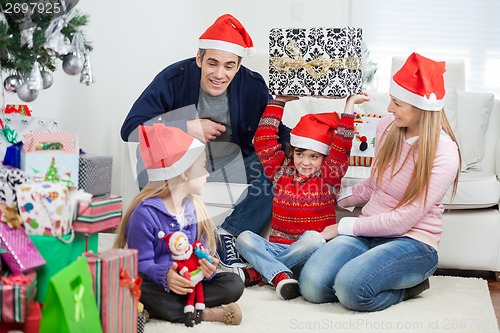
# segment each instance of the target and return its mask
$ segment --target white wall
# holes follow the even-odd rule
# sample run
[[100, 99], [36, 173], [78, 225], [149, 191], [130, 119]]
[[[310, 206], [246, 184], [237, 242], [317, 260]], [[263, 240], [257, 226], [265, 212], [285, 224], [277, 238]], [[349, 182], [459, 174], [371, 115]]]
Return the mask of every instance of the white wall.
[[[181, 1], [161, 0], [130, 1], [110, 0], [80, 0], [77, 9], [89, 15], [89, 23], [83, 32], [94, 48], [90, 58], [95, 83], [89, 86], [79, 83], [79, 76], [68, 76], [60, 67], [53, 73], [54, 83], [52, 87], [39, 93], [38, 98], [30, 104], [35, 116], [54, 118], [63, 130], [78, 133], [81, 147], [88, 152], [113, 156], [114, 166], [112, 192], [123, 195], [125, 206], [137, 191], [127, 158], [125, 146], [119, 135], [120, 127], [132, 104], [157, 73], [170, 63], [196, 54], [198, 38], [219, 15], [230, 13], [240, 20], [252, 37], [258, 54], [266, 54], [268, 46], [268, 31], [274, 27], [284, 27], [343, 26], [348, 24], [349, 0], [185, 0]], [[25, 104], [14, 95], [6, 93], [5, 104]]]

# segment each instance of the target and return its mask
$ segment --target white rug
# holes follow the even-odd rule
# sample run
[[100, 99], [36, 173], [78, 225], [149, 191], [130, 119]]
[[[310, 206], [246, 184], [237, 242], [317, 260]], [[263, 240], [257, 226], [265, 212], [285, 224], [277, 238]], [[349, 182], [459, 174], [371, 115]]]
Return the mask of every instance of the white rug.
[[464, 278], [445, 276], [432, 276], [430, 280], [431, 288], [416, 298], [398, 304], [380, 312], [370, 313], [360, 313], [347, 310], [337, 303], [316, 305], [308, 303], [301, 298], [288, 301], [280, 300], [271, 286], [247, 288], [238, 303], [242, 309], [243, 320], [240, 326], [227, 326], [220, 323], [204, 322], [189, 329], [183, 325], [156, 320], [152, 320], [146, 324], [145, 333], [184, 332], [246, 332], [250, 333], [265, 332], [369, 332], [420, 332], [438, 333], [443, 332], [469, 332], [473, 333], [500, 332], [491, 301], [486, 280], [475, 278]]

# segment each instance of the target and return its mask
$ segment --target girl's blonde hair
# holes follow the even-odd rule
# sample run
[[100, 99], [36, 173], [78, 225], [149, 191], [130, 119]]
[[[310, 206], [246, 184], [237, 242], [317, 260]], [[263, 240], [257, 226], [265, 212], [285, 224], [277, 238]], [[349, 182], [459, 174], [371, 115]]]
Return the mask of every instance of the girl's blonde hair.
[[[149, 182], [134, 198], [122, 218], [121, 222], [116, 231], [116, 237], [113, 246], [115, 248], [125, 248], [127, 244], [126, 230], [130, 217], [137, 206], [145, 200], [154, 197], [165, 198], [171, 195], [170, 186], [175, 186], [175, 184], [181, 180], [179, 176], [169, 180], [154, 182]], [[198, 224], [197, 239], [202, 240], [205, 244], [206, 249], [208, 249], [211, 255], [214, 255], [216, 250], [216, 243], [219, 238], [219, 236], [213, 223], [208, 213], [204, 204], [198, 196], [194, 195], [189, 195], [188, 197], [193, 203]]]
[[[425, 206], [427, 198], [428, 190], [433, 164], [439, 142], [441, 129], [456, 143], [458, 148], [458, 143], [445, 114], [444, 109], [440, 111], [428, 111], [416, 108], [421, 112], [419, 123], [419, 139], [412, 146], [402, 166], [407, 162], [408, 158], [412, 158], [418, 149], [418, 157], [410, 180], [403, 196], [395, 208], [410, 204], [423, 197]], [[391, 123], [382, 135], [381, 139], [382, 145], [378, 149], [372, 170], [377, 186], [381, 185], [385, 169], [390, 171], [390, 175], [395, 175], [401, 170], [394, 170], [397, 162], [401, 154], [402, 147], [405, 140], [405, 127], [398, 127]], [[459, 167], [454, 181], [452, 195], [452, 199], [455, 197], [458, 181]], [[461, 165], [460, 149], [458, 149], [459, 157], [459, 165]]]

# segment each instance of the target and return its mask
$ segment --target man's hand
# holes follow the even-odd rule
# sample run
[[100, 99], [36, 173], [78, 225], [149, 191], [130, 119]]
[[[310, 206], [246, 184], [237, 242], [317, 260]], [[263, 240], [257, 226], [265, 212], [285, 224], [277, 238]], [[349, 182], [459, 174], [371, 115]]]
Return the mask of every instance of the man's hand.
[[190, 281], [186, 279], [177, 272], [178, 267], [177, 263], [173, 263], [166, 275], [166, 281], [168, 286], [171, 291], [177, 294], [182, 295], [194, 292], [193, 291], [194, 284]]
[[215, 139], [219, 136], [226, 131], [226, 127], [219, 123], [213, 121], [209, 119], [196, 119], [194, 120], [187, 121], [187, 132], [194, 137], [203, 142], [207, 142]]

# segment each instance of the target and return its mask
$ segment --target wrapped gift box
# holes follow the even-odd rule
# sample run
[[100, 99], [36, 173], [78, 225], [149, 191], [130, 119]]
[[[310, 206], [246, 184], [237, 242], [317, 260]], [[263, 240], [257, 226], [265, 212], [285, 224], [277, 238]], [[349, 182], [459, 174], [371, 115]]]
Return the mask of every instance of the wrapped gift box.
[[7, 205], [17, 205], [16, 190], [17, 186], [27, 182], [30, 178], [26, 173], [19, 169], [11, 167], [5, 166], [0, 166], [0, 203], [4, 203]]
[[10, 333], [14, 332], [33, 333], [39, 333], [40, 324], [41, 316], [41, 306], [39, 302], [32, 302], [29, 308], [29, 312], [27, 317], [24, 323], [3, 323], [0, 327], [0, 333]]
[[111, 249], [103, 252], [92, 254], [90, 253], [86, 254], [94, 285], [94, 290], [96, 297], [97, 307], [100, 313], [103, 332], [112, 333], [137, 332], [138, 308], [138, 303], [140, 296], [140, 284], [142, 280], [137, 277], [138, 271], [137, 249]]
[[30, 134], [25, 136], [25, 142], [21, 154], [21, 168], [36, 181], [59, 181], [71, 186], [78, 186], [79, 156], [79, 148], [77, 136], [72, 133], [60, 132], [50, 133], [40, 132]]
[[69, 195], [69, 189], [66, 184], [46, 182], [36, 183], [30, 182], [18, 186], [16, 190], [16, 194], [18, 201], [18, 206], [20, 214], [24, 222], [26, 233], [32, 235], [42, 235], [61, 236], [70, 233], [72, 229], [71, 225], [72, 221], [70, 200]]
[[[17, 214], [17, 209], [0, 204], [0, 247], [7, 251], [1, 254], [1, 255], [5, 262], [13, 273], [20, 273], [35, 269], [44, 265], [45, 261], [29, 237], [26, 233], [23, 225], [19, 225], [19, 222], [13, 222], [9, 219], [13, 218], [12, 214], [12, 210], [15, 210], [18, 219], [20, 220], [20, 218]], [[7, 215], [11, 215], [10, 217], [6, 218]]]
[[30, 238], [45, 260], [46, 264], [36, 270], [37, 274], [37, 289], [36, 300], [44, 304], [50, 278], [74, 261], [86, 251], [98, 252], [98, 234], [87, 237], [80, 234], [73, 235], [69, 234], [64, 236], [60, 239], [52, 236], [29, 235]]
[[80, 155], [79, 164], [79, 176], [78, 187], [88, 193], [90, 193], [95, 196], [99, 195], [110, 194], [111, 190], [112, 170], [113, 158], [110, 156], [103, 156], [92, 154], [84, 154]]
[[26, 274], [21, 273], [15, 274], [6, 270], [2, 275], [0, 282], [0, 297], [2, 301], [0, 304], [0, 322], [13, 323], [11, 322], [22, 323], [25, 321], [29, 312], [29, 308], [35, 297], [37, 289], [36, 272], [33, 271]]
[[73, 227], [76, 232], [87, 233], [95, 233], [115, 227], [119, 225], [121, 219], [122, 213], [123, 200], [121, 196], [113, 195], [106, 195], [106, 196], [93, 197], [91, 202], [79, 202], [73, 222]]
[[362, 49], [362, 29], [353, 27], [343, 27], [341, 28], [277, 28], [271, 29], [269, 37], [269, 91], [273, 95], [313, 96], [335, 98], [344, 98], [350, 95], [360, 93], [362, 84], [362, 65], [361, 61]]

